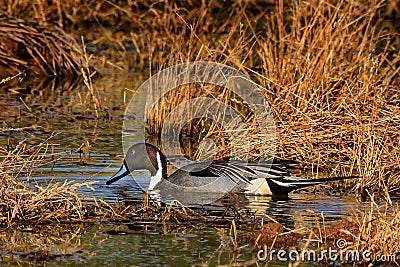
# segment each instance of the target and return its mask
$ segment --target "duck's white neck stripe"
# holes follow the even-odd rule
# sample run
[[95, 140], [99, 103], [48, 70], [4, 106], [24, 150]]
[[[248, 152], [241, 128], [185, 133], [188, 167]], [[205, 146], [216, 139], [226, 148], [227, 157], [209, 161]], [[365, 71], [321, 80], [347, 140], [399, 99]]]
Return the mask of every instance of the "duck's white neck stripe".
[[161, 182], [163, 170], [162, 167], [163, 167], [162, 164], [159, 152], [157, 152], [156, 157], [157, 157], [157, 161], [158, 169], [155, 176], [151, 176], [148, 190], [153, 190], [156, 185], [160, 182]]

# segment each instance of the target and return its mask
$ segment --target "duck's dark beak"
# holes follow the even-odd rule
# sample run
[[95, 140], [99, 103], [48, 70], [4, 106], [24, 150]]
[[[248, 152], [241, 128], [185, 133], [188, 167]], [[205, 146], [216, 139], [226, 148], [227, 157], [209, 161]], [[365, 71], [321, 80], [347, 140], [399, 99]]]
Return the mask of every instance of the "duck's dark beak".
[[108, 185], [109, 185], [118, 180], [128, 175], [130, 172], [126, 166], [125, 162], [124, 162], [118, 172], [113, 175], [106, 183]]

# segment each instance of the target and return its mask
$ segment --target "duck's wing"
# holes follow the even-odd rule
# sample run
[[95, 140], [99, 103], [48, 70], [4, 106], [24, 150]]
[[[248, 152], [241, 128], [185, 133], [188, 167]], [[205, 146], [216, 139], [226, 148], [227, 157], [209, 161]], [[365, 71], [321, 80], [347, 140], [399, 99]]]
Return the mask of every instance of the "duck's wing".
[[[284, 165], [281, 161], [269, 162], [250, 162], [234, 160], [215, 160], [204, 164], [198, 163], [192, 164], [192, 169], [189, 174], [193, 176], [206, 177], [226, 177], [236, 183], [242, 183], [251, 184], [252, 180], [260, 178], [282, 178], [290, 175], [289, 170], [289, 164]], [[293, 164], [293, 160], [289, 162]]]
[[201, 178], [204, 177], [210, 178], [211, 177], [219, 178], [217, 177], [225, 177], [231, 180], [237, 184], [241, 182], [250, 183], [250, 180], [244, 174], [243, 176], [243, 171], [254, 176], [256, 174], [249, 169], [245, 169], [241, 166], [239, 166], [232, 164], [228, 161], [222, 160], [215, 160], [211, 161], [208, 161], [189, 164], [182, 169], [176, 172], [185, 171], [188, 175]]
[[290, 160], [275, 160], [273, 161], [254, 162], [236, 161], [231, 161], [230, 165], [234, 166], [240, 170], [247, 170], [243, 174], [247, 176], [250, 180], [257, 178], [281, 178], [291, 176], [290, 169], [297, 168], [293, 165], [298, 163]]

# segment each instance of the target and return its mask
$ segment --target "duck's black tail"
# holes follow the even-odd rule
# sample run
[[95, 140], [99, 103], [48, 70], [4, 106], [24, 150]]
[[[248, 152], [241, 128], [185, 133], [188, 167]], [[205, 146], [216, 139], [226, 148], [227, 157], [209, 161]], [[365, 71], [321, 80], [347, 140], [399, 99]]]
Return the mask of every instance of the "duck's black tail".
[[286, 195], [293, 190], [305, 187], [317, 185], [326, 182], [331, 181], [335, 181], [339, 180], [359, 178], [359, 176], [332, 177], [327, 178], [311, 179], [307, 179], [291, 176], [292, 177], [276, 178], [267, 178], [266, 180], [268, 184], [270, 191], [275, 195]]

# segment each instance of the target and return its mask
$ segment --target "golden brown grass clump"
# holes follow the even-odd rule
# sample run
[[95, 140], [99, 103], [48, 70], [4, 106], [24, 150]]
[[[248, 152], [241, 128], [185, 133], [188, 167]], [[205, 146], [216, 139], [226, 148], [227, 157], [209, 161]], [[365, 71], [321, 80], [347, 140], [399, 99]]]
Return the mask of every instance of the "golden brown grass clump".
[[[369, 266], [368, 264], [380, 264], [380, 266], [394, 266], [400, 259], [399, 233], [400, 227], [400, 215], [398, 205], [394, 206], [379, 206], [372, 198], [370, 209], [356, 211], [350, 216], [332, 224], [326, 222], [323, 213], [315, 218], [315, 225], [290, 229], [277, 222], [268, 222], [262, 225], [260, 229], [240, 236], [240, 241], [246, 243], [252, 244], [255, 252], [267, 248], [269, 252], [280, 250], [295, 250], [299, 256], [298, 261], [292, 266], [298, 266], [301, 261], [315, 261], [317, 257], [319, 262], [329, 264], [336, 262], [340, 262], [344, 264], [363, 264]], [[276, 253], [267, 254], [267, 258], [276, 258]]]
[[400, 215], [398, 205], [381, 207], [376, 204], [372, 198], [370, 209], [365, 211], [358, 211], [349, 218], [344, 220], [337, 224], [327, 226], [319, 222], [317, 227], [313, 230], [305, 240], [305, 244], [312, 244], [320, 250], [328, 249], [330, 247], [338, 250], [337, 256], [344, 262], [355, 262], [362, 263], [371, 262], [385, 266], [394, 266], [400, 259], [399, 253], [400, 249], [399, 241], [400, 239]]
[[7, 151], [2, 146], [1, 151], [2, 161], [0, 167], [0, 182], [1, 186], [0, 201], [0, 225], [11, 227], [15, 223], [22, 222], [40, 224], [58, 221], [68, 221], [81, 220], [84, 215], [84, 208], [81, 201], [81, 196], [77, 192], [78, 188], [86, 186], [90, 187], [90, 182], [79, 183], [50, 181], [42, 184], [31, 178], [31, 173], [38, 167], [44, 164], [49, 164], [50, 157], [48, 157], [50, 145], [43, 144], [27, 149], [26, 144], [20, 143], [16, 148], [11, 151]]
[[[39, 75], [65, 76], [76, 74], [80, 71], [82, 48], [78, 44], [74, 38], [67, 34], [62, 29], [50, 24], [41, 24], [30, 22], [20, 19], [11, 18], [4, 15], [0, 17], [0, 77], [2, 78], [23, 73], [23, 79], [29, 71]], [[0, 84], [5, 83], [3, 80]]]

